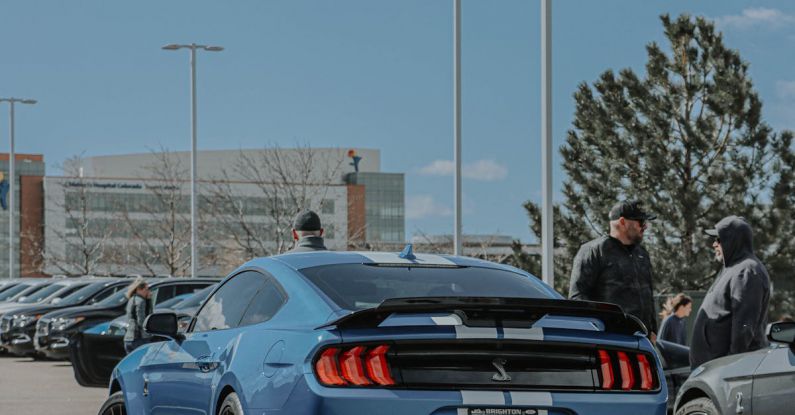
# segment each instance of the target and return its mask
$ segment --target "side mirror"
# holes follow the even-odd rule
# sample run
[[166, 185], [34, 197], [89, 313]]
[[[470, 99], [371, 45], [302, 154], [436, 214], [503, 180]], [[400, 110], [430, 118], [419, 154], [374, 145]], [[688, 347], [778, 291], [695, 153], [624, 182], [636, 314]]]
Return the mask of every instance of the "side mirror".
[[778, 322], [772, 324], [770, 328], [768, 335], [768, 339], [773, 342], [786, 343], [791, 345], [795, 343], [795, 322]]
[[145, 330], [148, 334], [160, 336], [174, 340], [178, 342], [184, 339], [184, 336], [178, 331], [178, 319], [175, 313], [171, 312], [155, 312], [147, 317], [144, 323]]

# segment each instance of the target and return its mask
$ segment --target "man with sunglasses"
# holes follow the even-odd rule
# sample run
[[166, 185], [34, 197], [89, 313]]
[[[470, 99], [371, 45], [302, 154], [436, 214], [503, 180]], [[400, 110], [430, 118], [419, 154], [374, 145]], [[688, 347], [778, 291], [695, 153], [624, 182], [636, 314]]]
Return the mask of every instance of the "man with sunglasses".
[[571, 277], [569, 295], [571, 299], [607, 302], [620, 305], [625, 312], [637, 316], [646, 326], [651, 340], [656, 341], [657, 323], [653, 295], [652, 268], [648, 253], [641, 244], [648, 222], [657, 217], [642, 210], [642, 203], [638, 201], [627, 201], [618, 203], [609, 211], [610, 233], [582, 245], [574, 260]]
[[717, 223], [714, 229], [706, 229], [705, 233], [714, 238], [713, 245], [716, 260], [723, 264], [723, 268], [707, 293], [695, 319], [690, 353], [691, 367], [695, 368], [708, 361], [723, 356], [757, 350], [767, 346], [766, 333], [767, 316], [770, 296], [770, 280], [766, 268], [753, 252], [752, 235], [751, 227], [742, 217], [728, 216]]

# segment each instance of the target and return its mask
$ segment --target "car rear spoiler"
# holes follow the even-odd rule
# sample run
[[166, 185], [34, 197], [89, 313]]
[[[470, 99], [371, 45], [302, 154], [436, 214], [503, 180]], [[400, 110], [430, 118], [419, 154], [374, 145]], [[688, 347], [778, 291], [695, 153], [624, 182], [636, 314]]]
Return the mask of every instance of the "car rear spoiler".
[[424, 313], [447, 312], [455, 314], [460, 317], [463, 324], [472, 327], [486, 326], [495, 327], [527, 327], [546, 315], [567, 316], [599, 319], [604, 323], [606, 332], [632, 335], [638, 332], [647, 335], [647, 330], [643, 323], [635, 317], [624, 313], [620, 306], [608, 303], [552, 299], [477, 297], [417, 297], [413, 298], [397, 298], [384, 300], [379, 306], [354, 312], [318, 327], [318, 329], [335, 328], [339, 329], [376, 328], [393, 313]]

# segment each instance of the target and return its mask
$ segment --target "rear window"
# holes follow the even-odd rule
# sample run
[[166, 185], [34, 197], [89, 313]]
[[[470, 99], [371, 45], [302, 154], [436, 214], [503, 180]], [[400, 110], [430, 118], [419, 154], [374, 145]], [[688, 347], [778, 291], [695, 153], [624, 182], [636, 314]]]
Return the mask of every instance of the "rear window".
[[504, 270], [472, 267], [450, 268], [375, 266], [359, 264], [343, 264], [316, 267], [300, 270], [304, 275], [342, 309], [357, 310], [375, 307], [386, 299], [410, 297], [451, 297], [468, 296], [491, 297], [548, 298], [556, 298], [537, 278], [529, 278], [520, 274]]

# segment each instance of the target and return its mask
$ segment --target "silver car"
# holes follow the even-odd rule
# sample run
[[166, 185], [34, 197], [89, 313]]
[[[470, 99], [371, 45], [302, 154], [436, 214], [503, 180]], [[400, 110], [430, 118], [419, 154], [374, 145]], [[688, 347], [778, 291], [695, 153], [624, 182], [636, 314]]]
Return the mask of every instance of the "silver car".
[[749, 415], [781, 415], [795, 413], [795, 405], [793, 401], [795, 392], [795, 322], [780, 322], [770, 325], [768, 337], [774, 343], [771, 347], [752, 352], [728, 356], [710, 361], [695, 369], [677, 393], [675, 408], [676, 415], [724, 415], [728, 414]]

